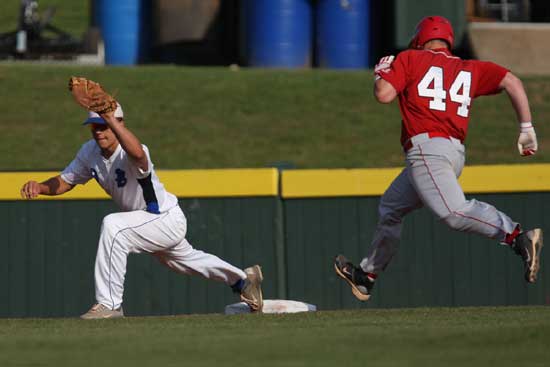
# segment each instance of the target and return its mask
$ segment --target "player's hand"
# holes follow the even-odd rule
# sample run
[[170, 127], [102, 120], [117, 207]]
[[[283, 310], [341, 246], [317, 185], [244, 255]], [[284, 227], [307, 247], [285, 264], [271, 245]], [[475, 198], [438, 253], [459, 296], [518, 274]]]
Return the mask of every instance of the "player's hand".
[[101, 113], [99, 114], [101, 118], [103, 118], [104, 121], [108, 123], [109, 122], [116, 121], [116, 119], [114, 116], [114, 111], [107, 111], [109, 112]]
[[531, 122], [524, 122], [520, 124], [520, 133], [517, 144], [519, 153], [523, 156], [527, 156], [534, 155], [538, 149], [538, 145], [535, 130]]
[[376, 64], [374, 69], [375, 81], [379, 79], [380, 79], [380, 74], [382, 73], [386, 73], [390, 71], [391, 65], [394, 60], [394, 55], [389, 55], [391, 56], [386, 56], [381, 58], [378, 63], [379, 64]]
[[21, 189], [20, 191], [21, 195], [22, 198], [29, 199], [36, 198], [41, 192], [40, 185], [38, 182], [34, 181], [30, 181], [26, 183], [25, 183]]

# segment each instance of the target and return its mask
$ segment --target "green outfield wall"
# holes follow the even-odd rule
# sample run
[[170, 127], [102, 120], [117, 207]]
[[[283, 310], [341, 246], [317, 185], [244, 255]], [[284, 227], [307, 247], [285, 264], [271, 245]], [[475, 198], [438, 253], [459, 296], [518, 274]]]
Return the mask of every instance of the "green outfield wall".
[[[206, 170], [158, 171], [159, 176], [169, 190], [177, 195], [188, 220], [188, 238], [195, 247], [216, 254], [241, 268], [258, 262], [264, 268], [264, 298], [288, 298], [316, 304], [321, 309], [384, 307], [550, 304], [550, 251], [543, 251], [542, 269], [537, 284], [527, 286], [522, 279], [522, 267], [518, 258], [508, 249], [484, 238], [451, 231], [423, 209], [406, 218], [400, 251], [378, 282], [371, 301], [362, 304], [355, 300], [347, 286], [334, 275], [331, 258], [340, 252], [357, 261], [366, 253], [377, 219], [377, 206], [380, 195], [400, 169], [338, 170], [291, 170], [259, 169], [255, 170]], [[94, 301], [93, 269], [101, 219], [116, 209], [93, 182], [74, 190], [66, 198], [26, 201], [17, 199], [19, 188], [26, 179], [49, 177], [56, 172], [0, 172], [0, 229], [4, 235], [0, 265], [0, 317], [47, 317], [76, 316], [85, 311]], [[183, 276], [172, 272], [147, 255], [129, 255], [124, 306], [127, 315], [155, 315], [222, 312], [225, 305], [238, 301], [226, 286], [197, 277]], [[550, 228], [550, 218], [545, 210], [550, 204], [550, 165], [466, 167], [461, 182], [468, 195], [491, 203], [528, 227]]]
[[[378, 197], [364, 198], [340, 198], [294, 199], [284, 201], [288, 279], [287, 294], [290, 299], [302, 299], [326, 309], [373, 307], [460, 306], [499, 305], [550, 304], [550, 251], [543, 251], [542, 269], [536, 285], [527, 285], [523, 280], [523, 269], [518, 257], [507, 248], [482, 237], [453, 232], [435, 219], [426, 209], [422, 209], [406, 218], [399, 252], [377, 282], [373, 296], [368, 303], [361, 304], [352, 297], [349, 287], [334, 274], [331, 261], [335, 254], [342, 253], [358, 262], [365, 254], [376, 224]], [[476, 199], [492, 203], [527, 226], [549, 228], [550, 220], [545, 212], [550, 203], [550, 192], [496, 195], [475, 195]]]
[[[94, 302], [94, 286], [93, 277], [95, 256], [102, 218], [117, 208], [109, 201], [103, 200], [70, 200], [64, 201], [0, 201], [0, 227], [4, 237], [0, 262], [0, 287], [4, 295], [0, 298], [0, 317], [54, 317], [79, 315]], [[261, 264], [267, 281], [264, 286], [265, 296], [272, 298], [276, 296], [277, 286], [275, 232], [274, 219], [276, 215], [277, 203], [275, 197], [250, 197], [252, 198], [186, 199], [180, 203], [188, 219], [188, 238], [195, 247], [215, 254], [242, 268], [257, 262]], [[126, 313], [132, 315], [148, 315], [220, 312], [226, 304], [239, 301], [227, 286], [195, 277], [179, 275], [159, 264], [152, 256], [131, 254], [129, 258], [124, 303]]]

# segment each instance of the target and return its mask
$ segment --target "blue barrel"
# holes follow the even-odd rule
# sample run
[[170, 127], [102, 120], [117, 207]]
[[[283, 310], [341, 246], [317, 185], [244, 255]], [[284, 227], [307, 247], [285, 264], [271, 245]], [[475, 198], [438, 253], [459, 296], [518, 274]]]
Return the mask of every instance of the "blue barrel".
[[248, 65], [260, 67], [280, 67], [284, 68], [307, 67], [311, 66], [312, 52], [312, 32], [313, 16], [311, 0], [245, 0], [243, 3], [246, 22], [245, 33], [246, 52], [245, 56]]
[[316, 53], [317, 61], [320, 67], [343, 69], [352, 69], [367, 68], [369, 63], [370, 41], [370, 0], [318, 0], [316, 23], [317, 28], [316, 37]]
[[146, 18], [149, 16], [148, 7], [149, 0], [97, 0], [96, 4], [97, 8], [98, 24], [101, 30], [105, 46], [105, 63], [111, 65], [134, 65], [143, 61], [147, 56], [149, 44], [149, 23]]

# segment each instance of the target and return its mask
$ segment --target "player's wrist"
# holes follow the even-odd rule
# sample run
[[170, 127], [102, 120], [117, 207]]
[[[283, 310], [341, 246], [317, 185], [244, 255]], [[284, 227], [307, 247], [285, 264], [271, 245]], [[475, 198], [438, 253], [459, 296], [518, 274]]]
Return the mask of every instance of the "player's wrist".
[[54, 188], [45, 183], [37, 183], [36, 191], [37, 195], [51, 195], [52, 192], [54, 192]]
[[117, 120], [114, 116], [114, 112], [107, 112], [103, 114], [100, 114], [101, 118], [105, 119], [104, 120], [104, 121], [113, 123], [117, 121]]
[[520, 132], [523, 133], [533, 132], [534, 131], [534, 127], [531, 121], [528, 122], [520, 122], [519, 126], [520, 128]]

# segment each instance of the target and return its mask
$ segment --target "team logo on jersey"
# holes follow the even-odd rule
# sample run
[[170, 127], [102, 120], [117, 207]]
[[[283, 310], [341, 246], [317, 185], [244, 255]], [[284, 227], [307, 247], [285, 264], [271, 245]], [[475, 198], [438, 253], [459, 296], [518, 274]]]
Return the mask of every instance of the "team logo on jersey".
[[99, 183], [98, 175], [96, 170], [93, 168], [91, 168], [91, 174], [94, 179]]
[[116, 175], [116, 179], [115, 180], [117, 183], [117, 187], [123, 187], [126, 185], [127, 181], [126, 175], [124, 170], [117, 168], [115, 171]]

